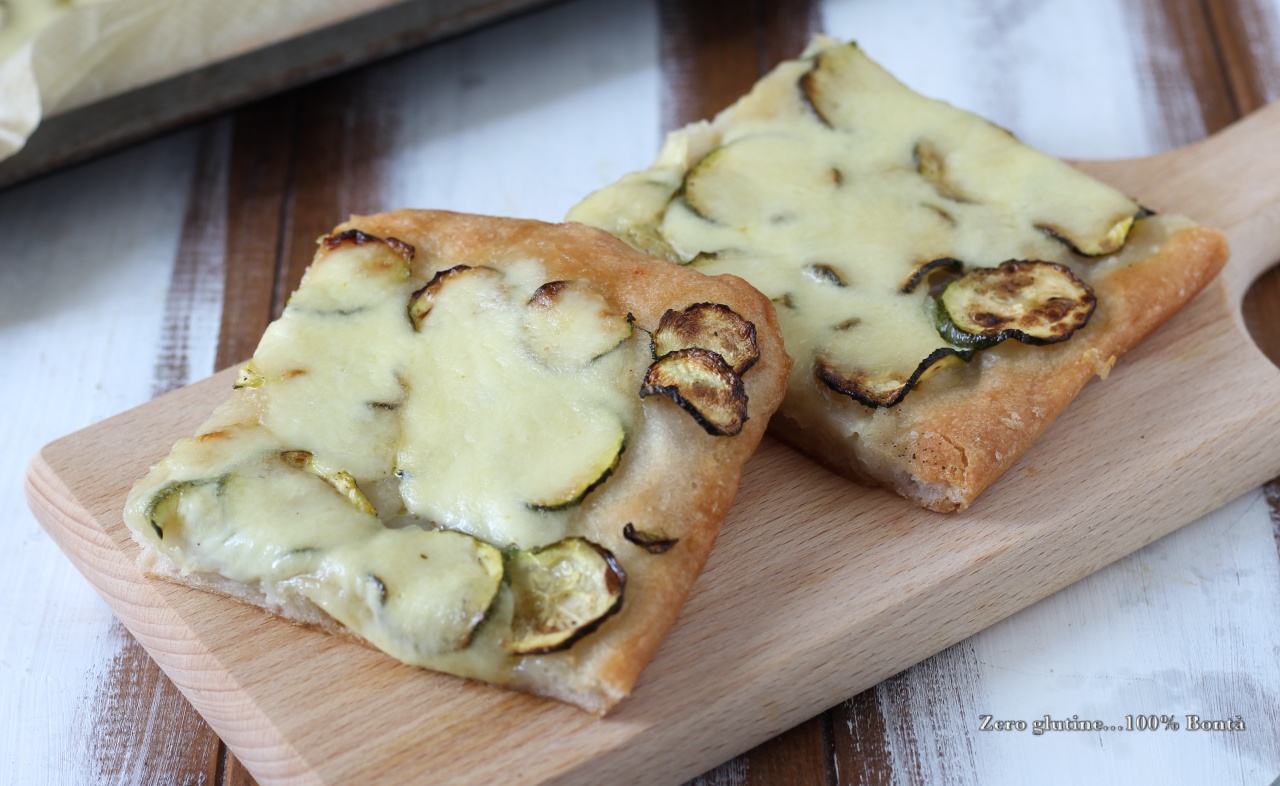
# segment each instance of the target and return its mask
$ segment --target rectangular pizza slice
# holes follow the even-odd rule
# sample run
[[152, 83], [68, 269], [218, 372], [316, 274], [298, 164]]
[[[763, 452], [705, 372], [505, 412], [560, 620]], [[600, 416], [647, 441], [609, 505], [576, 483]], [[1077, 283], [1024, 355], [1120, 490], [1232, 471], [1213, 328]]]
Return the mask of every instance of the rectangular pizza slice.
[[626, 696], [672, 622], [704, 562], [735, 494], [741, 472], [782, 397], [790, 367], [769, 302], [733, 276], [713, 277], [638, 253], [598, 229], [440, 212], [402, 211], [353, 219], [322, 240], [314, 262], [240, 374], [230, 398], [192, 437], [181, 441], [132, 489], [124, 515], [150, 574], [243, 599], [289, 619], [360, 639], [409, 664], [549, 696], [601, 713]]
[[1156, 216], [1126, 195], [1020, 143], [1011, 133], [981, 118], [912, 92], [869, 59], [858, 47], [819, 36], [800, 59], [784, 62], [712, 122], [696, 123], [670, 135], [655, 164], [591, 195], [571, 211], [568, 218], [608, 230], [635, 247], [709, 273], [735, 273], [773, 300], [794, 367], [785, 400], [773, 422], [775, 433], [854, 480], [885, 486], [933, 511], [963, 510], [1035, 440], [1094, 375], [1105, 375], [1117, 358], [1184, 305], [1219, 271], [1228, 256], [1224, 237], [1178, 216]]

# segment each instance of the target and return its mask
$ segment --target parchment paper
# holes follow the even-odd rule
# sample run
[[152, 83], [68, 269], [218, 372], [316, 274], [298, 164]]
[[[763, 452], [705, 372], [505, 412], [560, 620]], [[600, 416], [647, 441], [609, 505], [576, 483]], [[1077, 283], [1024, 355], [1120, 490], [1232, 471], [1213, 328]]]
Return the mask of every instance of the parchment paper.
[[100, 5], [74, 9], [51, 23], [0, 64], [0, 161], [20, 150], [43, 117], [50, 116], [402, 2], [398, 0], [114, 0]]

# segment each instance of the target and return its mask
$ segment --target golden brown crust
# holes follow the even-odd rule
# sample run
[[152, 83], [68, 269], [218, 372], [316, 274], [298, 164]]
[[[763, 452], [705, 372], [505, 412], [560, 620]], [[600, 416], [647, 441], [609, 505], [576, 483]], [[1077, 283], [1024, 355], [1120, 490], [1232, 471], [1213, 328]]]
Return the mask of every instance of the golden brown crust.
[[[638, 253], [603, 231], [575, 224], [562, 225], [443, 212], [408, 210], [351, 219], [334, 232], [353, 230], [414, 246], [412, 278], [426, 283], [442, 270], [459, 265], [497, 267], [535, 258], [550, 280], [587, 279], [611, 301], [632, 314], [637, 328], [654, 331], [666, 310], [706, 301], [721, 302], [755, 324], [760, 360], [742, 376], [748, 398], [748, 419], [735, 437], [712, 437], [689, 415], [661, 396], [644, 400], [639, 421], [615, 474], [580, 505], [585, 514], [574, 532], [614, 552], [628, 574], [622, 610], [571, 647], [556, 653], [523, 656], [510, 678], [510, 686], [570, 702], [602, 714], [627, 694], [672, 623], [705, 561], [737, 489], [743, 464], [753, 453], [783, 395], [792, 360], [785, 354], [772, 304], [742, 280], [731, 276], [712, 277]], [[294, 621], [336, 628], [311, 602], [282, 586], [264, 592], [214, 576], [183, 575], [176, 567], [153, 555], [145, 568], [157, 576], [230, 595]], [[238, 397], [203, 427], [205, 432], [256, 424], [256, 410]], [[628, 523], [641, 530], [679, 539], [675, 547], [658, 556], [627, 540], [622, 532]], [[188, 441], [187, 451], [213, 448], [198, 438]]]
[[[1214, 230], [1192, 227], [1175, 232], [1153, 255], [1111, 272], [1093, 283], [1100, 304], [1089, 326], [1064, 343], [1043, 347], [1030, 347], [1009, 341], [980, 355], [982, 367], [971, 382], [942, 387], [926, 383], [895, 408], [876, 410], [862, 437], [862, 447], [877, 445], [880, 455], [856, 457], [847, 439], [814, 439], [814, 434], [778, 417], [774, 427], [787, 441], [805, 440], [809, 450], [817, 450], [824, 462], [860, 481], [886, 485], [919, 504], [941, 512], [963, 510], [1031, 445], [1095, 374], [1105, 373], [1117, 359], [1180, 309], [1216, 275], [1225, 263], [1229, 252], [1225, 238]], [[848, 406], [832, 394], [832, 406]]]

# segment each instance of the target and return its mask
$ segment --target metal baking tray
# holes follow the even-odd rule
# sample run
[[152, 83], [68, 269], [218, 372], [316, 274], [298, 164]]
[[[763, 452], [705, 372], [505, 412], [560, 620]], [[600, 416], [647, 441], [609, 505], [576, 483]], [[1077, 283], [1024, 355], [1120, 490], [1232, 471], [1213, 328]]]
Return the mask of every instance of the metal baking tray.
[[503, 18], [554, 0], [410, 0], [364, 15], [82, 107], [44, 118], [23, 149], [0, 163], [0, 189], [235, 106]]

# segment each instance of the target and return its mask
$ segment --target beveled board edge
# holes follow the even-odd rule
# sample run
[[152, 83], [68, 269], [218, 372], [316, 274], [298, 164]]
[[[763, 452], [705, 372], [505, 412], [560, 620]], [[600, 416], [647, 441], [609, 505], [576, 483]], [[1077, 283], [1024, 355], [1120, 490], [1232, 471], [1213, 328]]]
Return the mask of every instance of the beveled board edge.
[[217, 659], [181, 619], [91, 515], [78, 502], [71, 491], [40, 454], [33, 459], [24, 483], [27, 501], [40, 523], [92, 585], [118, 618], [191, 703], [263, 783], [293, 786], [308, 786], [322, 782], [272, 724], [258, 710]]

